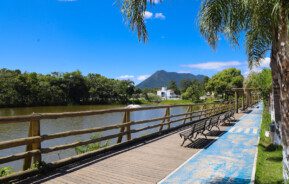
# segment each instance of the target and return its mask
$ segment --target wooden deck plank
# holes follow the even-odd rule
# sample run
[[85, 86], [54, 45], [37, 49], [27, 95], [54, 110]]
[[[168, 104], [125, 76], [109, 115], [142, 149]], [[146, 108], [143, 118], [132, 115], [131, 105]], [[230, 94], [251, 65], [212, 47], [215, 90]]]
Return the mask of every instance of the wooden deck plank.
[[[51, 178], [46, 179], [44, 183], [51, 184], [65, 183], [69, 184], [78, 183], [108, 183], [106, 184], [114, 183], [125, 184], [142, 183], [146, 184], [151, 183], [155, 183], [161, 180], [192, 156], [197, 153], [200, 149], [180, 146], [182, 141], [182, 140], [179, 136], [179, 131], [155, 140], [146, 142], [117, 154], [111, 156], [103, 160], [92, 162], [82, 167], [80, 167], [71, 171], [71, 168], [67, 168], [63, 167], [59, 173]], [[217, 137], [209, 136], [208, 139], [213, 139]], [[37, 179], [35, 177], [33, 182], [37, 183]], [[240, 113], [235, 118], [240, 118]], [[221, 131], [225, 129], [225, 127], [221, 127]]]

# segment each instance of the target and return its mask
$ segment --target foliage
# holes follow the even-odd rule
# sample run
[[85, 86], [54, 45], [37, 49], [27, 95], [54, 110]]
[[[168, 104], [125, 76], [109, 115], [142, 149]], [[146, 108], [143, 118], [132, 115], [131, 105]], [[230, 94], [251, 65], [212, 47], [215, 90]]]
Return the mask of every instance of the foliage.
[[154, 93], [148, 93], [147, 96], [147, 101], [152, 102], [160, 102], [162, 100], [160, 96], [159, 96]]
[[239, 88], [243, 86], [243, 76], [241, 75], [241, 71], [235, 68], [228, 68], [230, 69], [226, 69], [216, 74], [210, 79], [209, 80], [206, 85], [206, 90], [211, 92], [215, 92], [216, 94], [223, 95], [225, 94], [226, 98], [228, 98], [228, 96], [233, 94], [233, 92], [232, 88]]
[[245, 78], [244, 84], [246, 88], [255, 88], [259, 90], [263, 99], [267, 100], [269, 97], [270, 93], [272, 90], [272, 77], [271, 70], [269, 69], [263, 69], [260, 73], [252, 72], [250, 73], [246, 79]]
[[176, 95], [180, 95], [180, 90], [179, 90], [175, 81], [170, 81], [168, 85], [168, 89], [169, 89], [173, 90]]
[[182, 99], [189, 100], [191, 100], [193, 102], [199, 102], [201, 95], [205, 94], [204, 93], [204, 89], [202, 84], [195, 80], [193, 81], [192, 81], [190, 86], [186, 89], [185, 93], [182, 94]]
[[72, 104], [100, 104], [123, 103], [128, 103], [135, 90], [134, 85], [132, 81], [122, 81], [113, 79], [109, 79], [98, 74], [89, 74], [85, 77], [78, 71], [67, 73], [61, 73], [55, 72], [45, 75], [34, 73], [22, 73], [18, 70], [14, 70], [0, 69], [0, 107], [25, 106], [63, 105]]
[[[98, 142], [86, 145], [76, 147], [75, 150], [77, 154], [81, 154], [92, 151], [97, 150], [101, 148], [103, 148], [109, 146], [110, 142], [109, 144], [109, 141], [107, 141], [103, 144], [100, 142]], [[96, 135], [93, 135], [89, 138], [92, 140], [98, 139], [101, 136], [98, 134], [94, 134]]]
[[191, 86], [191, 83], [192, 81], [188, 79], [183, 79], [180, 84], [180, 88], [182, 93], [184, 93], [187, 89], [187, 88]]
[[265, 137], [265, 131], [269, 131], [269, 126], [271, 122], [271, 119], [270, 114], [267, 107], [265, 107], [263, 111], [262, 118], [262, 122], [260, 134], [260, 141], [258, 147], [258, 154], [256, 170], [255, 181], [256, 184], [269, 183], [283, 183], [282, 168], [282, 149], [283, 148], [274, 146], [271, 142], [271, 138]]
[[0, 170], [0, 177], [6, 176], [11, 174], [12, 172], [13, 174], [13, 170], [12, 167], [6, 166], [8, 167], [1, 167]]

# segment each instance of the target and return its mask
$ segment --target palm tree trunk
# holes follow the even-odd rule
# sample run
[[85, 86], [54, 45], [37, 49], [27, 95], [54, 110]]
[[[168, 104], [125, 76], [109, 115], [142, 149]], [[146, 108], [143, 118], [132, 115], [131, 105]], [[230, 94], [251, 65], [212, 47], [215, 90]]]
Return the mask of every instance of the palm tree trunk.
[[281, 3], [279, 22], [278, 31], [278, 40], [277, 44], [278, 48], [278, 54], [277, 65], [279, 72], [278, 71], [279, 77], [280, 93], [281, 101], [280, 99], [281, 111], [281, 134], [283, 150], [283, 169], [284, 179], [288, 181], [289, 171], [289, 116], [289, 56], [288, 33], [287, 25], [288, 21], [288, 15], [286, 11], [286, 0], [282, 0]]
[[[280, 87], [278, 79], [278, 73], [277, 62], [276, 58], [277, 59], [275, 54], [272, 49], [271, 56], [271, 60], [270, 65], [272, 73], [272, 86], [273, 102], [274, 109], [275, 115], [274, 113], [274, 118], [276, 122], [276, 123], [281, 122], [281, 118], [280, 101]], [[273, 55], [275, 56], [272, 56]]]
[[[275, 121], [276, 130], [273, 135], [273, 143], [279, 145], [280, 145], [281, 142], [280, 131], [279, 129], [281, 121], [281, 117], [280, 100], [280, 87], [278, 79], [278, 72], [277, 57], [278, 59], [277, 53], [278, 53], [276, 49], [276, 42], [273, 40], [271, 52], [271, 60], [270, 65], [272, 73], [272, 88], [273, 104], [269, 104], [273, 106], [274, 110], [273, 118]], [[275, 34], [275, 30], [273, 34], [274, 36]]]

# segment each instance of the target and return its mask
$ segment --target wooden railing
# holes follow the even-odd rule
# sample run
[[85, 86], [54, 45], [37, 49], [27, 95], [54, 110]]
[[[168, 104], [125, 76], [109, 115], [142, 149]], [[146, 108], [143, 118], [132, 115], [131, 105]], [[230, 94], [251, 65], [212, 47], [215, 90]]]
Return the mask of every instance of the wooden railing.
[[[15, 154], [3, 157], [0, 157], [0, 165], [14, 161], [24, 159], [23, 166], [23, 171], [11, 175], [7, 177], [0, 178], [0, 181], [6, 179], [18, 177], [25, 174], [37, 171], [38, 168], [31, 169], [33, 164], [42, 162], [42, 155], [61, 150], [64, 150], [107, 140], [116, 139], [116, 143], [105, 148], [102, 148], [91, 152], [78, 155], [55, 161], [49, 164], [50, 167], [56, 167], [77, 160], [82, 157], [109, 149], [112, 149], [117, 146], [123, 144], [142, 138], [142, 136], [132, 139], [132, 134], [158, 128], [157, 131], [147, 136], [157, 133], [160, 133], [171, 130], [174, 123], [179, 123], [178, 127], [189, 125], [193, 119], [201, 119], [233, 109], [235, 104], [231, 103], [216, 103], [214, 104], [197, 104], [185, 105], [163, 106], [144, 107], [131, 109], [122, 108], [105, 110], [76, 112], [54, 113], [35, 114], [23, 116], [5, 117], [0, 117], [0, 124], [18, 123], [29, 122], [29, 128], [28, 137], [16, 139], [11, 138], [11, 140], [0, 142], [0, 150], [12, 148], [26, 145], [26, 149], [25, 152]], [[45, 135], [40, 133], [41, 125], [41, 121], [47, 119], [52, 119], [78, 117], [106, 114], [110, 114], [113, 113], [123, 113], [123, 119], [121, 123], [108, 126], [68, 131]], [[42, 147], [42, 142], [44, 141], [62, 138], [70, 136], [80, 135], [100, 132], [104, 132], [115, 129], [119, 129], [119, 132], [115, 134], [105, 135], [97, 138], [49, 147]], [[164, 115], [160, 117], [135, 121], [131, 120], [131, 112], [142, 111], [155, 110], [157, 109], [161, 109], [165, 110]], [[181, 107], [186, 108], [185, 112], [178, 114], [171, 114], [172, 108]], [[150, 124], [144, 127], [136, 129], [131, 128], [134, 125], [141, 125]], [[123, 140], [123, 136], [126, 136], [127, 140]], [[157, 122], [157, 124], [150, 125], [153, 122]]]

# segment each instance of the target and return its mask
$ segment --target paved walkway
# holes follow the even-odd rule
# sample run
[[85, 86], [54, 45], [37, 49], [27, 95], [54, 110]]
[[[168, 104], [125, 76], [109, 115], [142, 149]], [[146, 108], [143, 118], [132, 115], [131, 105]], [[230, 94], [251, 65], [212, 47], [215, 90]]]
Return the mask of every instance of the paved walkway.
[[227, 128], [227, 132], [216, 141], [212, 145], [196, 154], [189, 159], [183, 164], [160, 182], [161, 184], [172, 183], [215, 183], [213, 184], [219, 183], [221, 184], [226, 183], [250, 183], [254, 180], [256, 159], [259, 136], [259, 129], [261, 124], [262, 108], [262, 104], [258, 104], [259, 108], [255, 108], [249, 113], [244, 115], [233, 127]]

